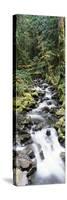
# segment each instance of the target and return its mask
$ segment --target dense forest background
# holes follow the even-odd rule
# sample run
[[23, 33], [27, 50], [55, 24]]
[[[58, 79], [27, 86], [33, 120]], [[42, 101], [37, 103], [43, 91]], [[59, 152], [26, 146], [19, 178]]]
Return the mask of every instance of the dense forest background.
[[16, 110], [19, 112], [25, 111], [28, 107], [36, 103], [33, 96], [37, 95], [35, 91], [32, 94], [31, 87], [33, 87], [33, 79], [36, 78], [41, 77], [47, 82], [53, 85], [57, 91], [57, 97], [59, 101], [60, 107], [59, 111], [56, 113], [59, 117], [59, 113], [60, 115], [59, 120], [56, 126], [56, 127], [61, 134], [61, 137], [65, 138], [64, 137], [64, 95], [65, 89], [64, 91], [65, 69], [65, 51], [64, 53], [65, 47], [65, 21], [64, 17], [53, 17], [43, 16], [17, 15], [16, 18]]

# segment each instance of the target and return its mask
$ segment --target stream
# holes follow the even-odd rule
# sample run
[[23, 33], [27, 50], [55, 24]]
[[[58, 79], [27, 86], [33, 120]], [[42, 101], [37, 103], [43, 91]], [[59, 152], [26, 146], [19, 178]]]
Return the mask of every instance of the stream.
[[[52, 111], [58, 109], [59, 106], [57, 101], [55, 97], [57, 96], [55, 89], [50, 85], [44, 82], [42, 82], [44, 81], [40, 79], [37, 81], [38, 80], [34, 80], [34, 89], [38, 92], [39, 96], [38, 101], [37, 99], [37, 104], [36, 108], [33, 108], [26, 113], [26, 118], [28, 119], [30, 118], [32, 122], [30, 127], [29, 128], [29, 132], [31, 139], [32, 142], [31, 142], [24, 144], [25, 143], [20, 144], [20, 142], [17, 142], [16, 149], [17, 154], [19, 151], [22, 155], [27, 155], [28, 153], [28, 148], [30, 152], [31, 148], [34, 154], [34, 156], [30, 156], [30, 159], [32, 163], [34, 162], [36, 166], [35, 168], [37, 169], [33, 170], [33, 173], [30, 173], [31, 169], [30, 168], [29, 171], [27, 175], [26, 183], [24, 184], [22, 180], [20, 181], [20, 185], [31, 185], [48, 184], [64, 183], [65, 181], [65, 169], [64, 162], [60, 155], [65, 152], [65, 148], [62, 146], [61, 145], [58, 140], [57, 132], [53, 125], [56, 120], [57, 120], [56, 117]], [[26, 169], [22, 171], [25, 172], [23, 171], [29, 170], [27, 169]]]

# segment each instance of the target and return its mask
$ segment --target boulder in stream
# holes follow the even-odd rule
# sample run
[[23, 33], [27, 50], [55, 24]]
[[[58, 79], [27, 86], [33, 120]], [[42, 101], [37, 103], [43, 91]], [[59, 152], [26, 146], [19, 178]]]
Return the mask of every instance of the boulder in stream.
[[27, 155], [26, 157], [24, 154], [24, 156], [21, 154], [19, 154], [16, 158], [16, 166], [20, 169], [22, 169], [22, 171], [28, 170], [27, 171], [31, 168], [32, 164], [31, 158], [30, 160]]
[[65, 152], [62, 152], [61, 151], [60, 156], [64, 163], [65, 161]]
[[48, 106], [44, 106], [42, 109], [42, 111], [49, 112], [50, 110]]
[[40, 156], [41, 160], [44, 160], [45, 159], [42, 149], [40, 152]]
[[29, 171], [27, 175], [27, 177], [31, 176], [36, 170], [37, 169], [35, 165], [33, 168], [33, 165], [32, 167]]
[[32, 140], [30, 134], [26, 133], [27, 134], [23, 133], [20, 137], [20, 142], [21, 144], [25, 144], [30, 143], [28, 144], [32, 143]]
[[51, 131], [48, 129], [47, 128], [46, 135], [49, 136], [51, 135]]
[[16, 172], [15, 170], [16, 176], [16, 185], [20, 186], [24, 185], [22, 186], [28, 185], [27, 171], [22, 172], [20, 169], [16, 168]]

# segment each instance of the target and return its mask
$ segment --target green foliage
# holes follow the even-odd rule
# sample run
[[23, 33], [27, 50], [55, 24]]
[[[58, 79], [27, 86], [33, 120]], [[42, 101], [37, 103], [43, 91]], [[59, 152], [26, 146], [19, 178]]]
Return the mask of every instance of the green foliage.
[[62, 116], [60, 117], [64, 116], [64, 108], [63, 107], [59, 109], [56, 113], [57, 116]]
[[[64, 112], [64, 97], [65, 93], [64, 89], [65, 69], [65, 65], [64, 61], [65, 59], [64, 54], [64, 50], [65, 42], [64, 44], [65, 39], [64, 30], [64, 18], [62, 17], [33, 16], [27, 15], [17, 15], [16, 17], [17, 21], [16, 26], [16, 97], [17, 95], [16, 103], [16, 107], [17, 111], [21, 111], [25, 109], [35, 102], [34, 99], [39, 95], [34, 91], [32, 94], [31, 87], [33, 87], [33, 78], [36, 77], [43, 77], [47, 82], [53, 84], [56, 89], [58, 92], [59, 101], [62, 109], [63, 109]], [[55, 125], [58, 126], [58, 130], [60, 130], [61, 134], [65, 131], [63, 126], [61, 131], [61, 127], [59, 128], [60, 125]], [[62, 111], [62, 110], [59, 110], [57, 114], [59, 117], [59, 112], [61, 117], [63, 116]], [[58, 123], [61, 124], [61, 121]], [[64, 120], [63, 123], [64, 125]]]
[[[56, 17], [33, 16], [27, 15], [17, 15], [16, 34], [16, 57], [17, 69], [23, 69], [23, 80], [24, 78], [25, 80], [27, 76], [27, 73], [34, 75], [40, 74], [40, 71], [44, 76], [45, 72], [47, 77], [48, 74], [48, 79], [50, 79], [51, 73], [54, 80], [55, 79], [53, 82], [57, 82], [57, 85], [60, 78], [63, 78], [64, 74], [64, 22], [64, 18]], [[24, 68], [26, 69], [27, 67], [27, 71], [28, 72], [24, 71]], [[28, 84], [30, 82], [30, 78], [29, 80]], [[55, 80], [59, 79], [58, 80], [58, 81]], [[28, 70], [29, 67], [29, 72]], [[25, 78], [24, 77], [25, 76], [26, 76]], [[56, 79], [55, 77], [56, 75]]]
[[25, 92], [27, 93], [23, 93], [25, 94], [21, 97], [16, 97], [18, 98], [14, 99], [14, 111], [16, 108], [16, 111], [21, 112], [27, 110], [29, 106], [30, 108], [31, 105], [35, 105], [35, 101], [31, 94], [32, 93]]
[[19, 70], [17, 68], [16, 73], [16, 95], [18, 96], [22, 96], [24, 92], [29, 90], [29, 88], [32, 83], [31, 75], [30, 74], [28, 70], [25, 69], [21, 70], [23, 69]]

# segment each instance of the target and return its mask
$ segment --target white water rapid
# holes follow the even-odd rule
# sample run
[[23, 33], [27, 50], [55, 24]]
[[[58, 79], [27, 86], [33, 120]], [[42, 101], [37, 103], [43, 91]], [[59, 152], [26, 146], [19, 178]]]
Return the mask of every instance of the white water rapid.
[[[49, 127], [47, 123], [46, 122], [46, 127], [44, 126], [41, 130], [37, 131], [36, 130], [33, 135], [33, 126], [30, 132], [33, 142], [33, 144], [32, 144], [36, 159], [37, 159], [37, 171], [32, 176], [32, 184], [43, 184], [60, 183], [64, 183], [65, 179], [64, 170], [64, 163], [62, 159], [61, 158], [60, 154], [65, 151], [64, 147], [61, 146], [58, 140], [57, 133], [55, 129], [51, 126]], [[56, 106], [54, 101], [52, 98], [53, 95], [50, 89], [50, 86], [49, 88], [47, 84], [45, 89], [42, 88], [46, 85], [44, 83], [41, 88], [37, 87], [36, 86], [36, 90], [43, 93], [44, 91], [45, 95], [44, 101], [39, 103], [38, 107], [34, 109], [27, 114], [28, 118], [30, 116], [32, 119], [33, 120], [35, 119], [34, 123], [38, 120], [42, 122], [44, 121], [44, 125], [47, 118], [43, 117], [43, 113], [42, 111], [44, 107], [44, 112], [46, 107], [50, 109], [49, 110], [50, 112], [51, 108], [56, 108]], [[51, 101], [51, 103], [48, 103], [48, 101]], [[41, 114], [38, 112], [41, 111]]]

